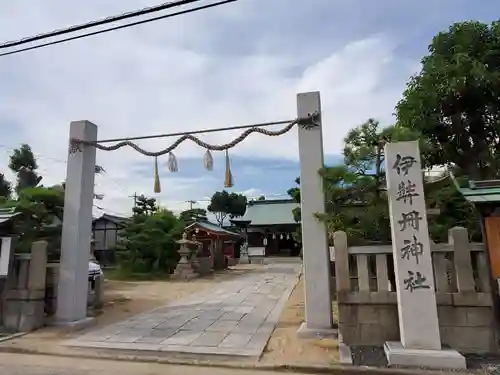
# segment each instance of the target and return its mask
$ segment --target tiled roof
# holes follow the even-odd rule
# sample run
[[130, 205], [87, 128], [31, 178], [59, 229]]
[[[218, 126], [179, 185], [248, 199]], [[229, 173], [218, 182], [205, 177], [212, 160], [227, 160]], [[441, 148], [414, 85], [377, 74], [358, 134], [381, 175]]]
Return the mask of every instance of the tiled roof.
[[300, 204], [296, 203], [291, 200], [264, 200], [260, 201], [252, 201], [248, 203], [247, 211], [243, 217], [235, 219], [238, 220], [251, 220], [250, 226], [289, 224], [298, 224], [294, 219], [293, 213], [293, 209], [300, 207]]
[[15, 212], [15, 208], [3, 208], [5, 209], [0, 209], [0, 225], [9, 221], [13, 218], [21, 214], [19, 212]]
[[467, 201], [474, 203], [485, 203], [500, 202], [500, 180], [476, 181], [469, 181], [469, 187], [460, 187], [455, 177], [450, 172], [450, 176], [457, 189], [464, 197]]
[[127, 219], [128, 218], [113, 215], [107, 214], [103, 214], [103, 215], [97, 218], [93, 218], [93, 222], [97, 221], [98, 220], [106, 220], [118, 225], [123, 224]]
[[241, 237], [241, 234], [233, 232], [229, 230], [223, 228], [215, 224], [208, 222], [202, 221], [204, 222], [196, 222], [186, 227], [186, 231], [197, 227], [201, 229], [204, 229], [211, 232], [216, 233], [223, 235], [227, 235], [235, 237]]

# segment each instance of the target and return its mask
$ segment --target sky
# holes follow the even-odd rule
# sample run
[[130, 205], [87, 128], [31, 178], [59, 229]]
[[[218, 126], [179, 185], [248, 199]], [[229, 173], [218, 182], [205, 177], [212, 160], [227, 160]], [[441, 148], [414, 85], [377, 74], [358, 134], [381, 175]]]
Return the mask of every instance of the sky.
[[[420, 61], [434, 35], [454, 22], [474, 19], [489, 22], [500, 12], [500, 3], [496, 0], [240, 0], [235, 3], [85, 39], [0, 58], [0, 172], [14, 180], [7, 166], [10, 153], [22, 143], [28, 143], [38, 158], [44, 186], [59, 183], [65, 179], [70, 121], [88, 120], [98, 125], [98, 139], [150, 135], [292, 119], [296, 117], [296, 95], [301, 92], [321, 91], [325, 164], [342, 163], [342, 141], [348, 130], [373, 117], [385, 125], [392, 125], [394, 109], [410, 76], [419, 71]], [[129, 215], [134, 193], [155, 196], [162, 205], [177, 212], [189, 207], [187, 200], [198, 201], [193, 207], [204, 207], [213, 192], [224, 189], [224, 154], [214, 152], [214, 171], [203, 169], [204, 150], [186, 141], [176, 151], [180, 172], [168, 173], [166, 156], [158, 158], [162, 190], [160, 194], [153, 194], [153, 160], [128, 148], [111, 152], [97, 151], [97, 163], [107, 171], [96, 178], [96, 191], [105, 198], [95, 202], [95, 214]], [[299, 174], [297, 135], [296, 130], [279, 137], [253, 135], [229, 152], [235, 184], [231, 190], [251, 197], [284, 198]], [[161, 0], [89, 0], [79, 3], [62, 0], [17, 0], [0, 3], [0, 43], [121, 13], [159, 4]], [[238, 130], [199, 136], [205, 141], [218, 144], [228, 142], [239, 135]], [[137, 141], [142, 148], [152, 151], [167, 148], [176, 138]], [[201, 6], [215, 1], [204, 0]]]

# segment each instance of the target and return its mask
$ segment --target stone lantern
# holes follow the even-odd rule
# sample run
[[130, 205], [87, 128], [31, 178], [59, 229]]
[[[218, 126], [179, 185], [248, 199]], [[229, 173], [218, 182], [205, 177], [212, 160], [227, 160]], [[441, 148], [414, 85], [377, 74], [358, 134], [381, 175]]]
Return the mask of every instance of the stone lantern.
[[198, 273], [194, 269], [190, 258], [193, 253], [199, 248], [199, 244], [193, 235], [193, 240], [187, 240], [187, 234], [183, 233], [182, 239], [176, 242], [180, 245], [179, 253], [181, 257], [174, 272], [173, 277], [180, 279], [190, 279], [198, 277]]

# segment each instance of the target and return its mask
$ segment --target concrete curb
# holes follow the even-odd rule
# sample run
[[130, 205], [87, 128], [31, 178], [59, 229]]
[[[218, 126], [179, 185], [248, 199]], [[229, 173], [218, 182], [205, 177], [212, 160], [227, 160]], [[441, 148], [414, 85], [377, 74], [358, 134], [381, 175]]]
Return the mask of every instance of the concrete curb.
[[364, 366], [334, 365], [326, 366], [283, 364], [270, 364], [248, 363], [205, 361], [191, 359], [187, 360], [149, 356], [148, 357], [140, 356], [111, 354], [67, 353], [60, 353], [44, 352], [40, 350], [20, 348], [4, 346], [0, 346], [0, 353], [5, 353], [48, 356], [71, 358], [75, 358], [99, 360], [126, 361], [140, 363], [152, 363], [170, 365], [181, 365], [230, 369], [300, 373], [308, 374], [351, 375], [365, 375], [369, 374], [380, 375], [413, 375], [448, 374], [448, 372], [423, 370], [415, 369], [400, 369], [380, 368]]
[[0, 343], [1, 343], [18, 338], [19, 338], [29, 333], [27, 332], [21, 332], [19, 333], [11, 334], [7, 336], [3, 337], [0, 338]]

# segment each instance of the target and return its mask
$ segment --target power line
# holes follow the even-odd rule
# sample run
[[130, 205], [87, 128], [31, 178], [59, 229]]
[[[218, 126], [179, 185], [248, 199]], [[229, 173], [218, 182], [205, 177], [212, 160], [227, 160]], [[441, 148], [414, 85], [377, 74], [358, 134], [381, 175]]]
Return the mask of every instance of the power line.
[[94, 32], [84, 34], [73, 37], [66, 38], [51, 42], [49, 42], [30, 47], [28, 47], [9, 52], [1, 53], [0, 57], [11, 55], [54, 45], [66, 42], [80, 39], [122, 29], [168, 18], [198, 11], [234, 2], [239, 0], [224, 0], [211, 4], [197, 7], [182, 11], [180, 11], [165, 15], [131, 23], [124, 25], [109, 28]]
[[[34, 152], [34, 156], [37, 158], [45, 159], [66, 164], [67, 162], [67, 161], [60, 159], [49, 157], [44, 156], [39, 154], [35, 154]], [[17, 149], [14, 147], [9, 146], [1, 144], [0, 143], [0, 148], [13, 151]]]
[[3, 49], [20, 45], [36, 41], [79, 31], [98, 26], [104, 25], [110, 23], [144, 15], [157, 12], [174, 7], [182, 6], [200, 1], [201, 0], [182, 0], [178, 1], [168, 2], [156, 6], [148, 7], [135, 11], [127, 12], [117, 15], [108, 17], [83, 24], [71, 26], [70, 28], [59, 29], [49, 32], [38, 34], [34, 36], [22, 38], [18, 40], [3, 42], [5, 43], [0, 44], [0, 49]]
[[[129, 194], [123, 187], [123, 185], [114, 178], [110, 176], [108, 172], [103, 170], [102, 173], [96, 173], [96, 176], [99, 176], [107, 178], [107, 180], [112, 182], [116, 187], [114, 190], [112, 187], [107, 186], [107, 190], [112, 190], [114, 193], [118, 190], [125, 195]], [[59, 159], [42, 155], [37, 153], [33, 153], [33, 154], [37, 160], [49, 160], [55, 162], [63, 164], [67, 164], [66, 160]], [[10, 150], [14, 151], [17, 148], [1, 144], [0, 145], [0, 149], [5, 149], [0, 151], [6, 152]], [[54, 171], [49, 171], [49, 170], [39, 165], [37, 171], [50, 175]], [[96, 178], [95, 185], [100, 188], [99, 183]]]

